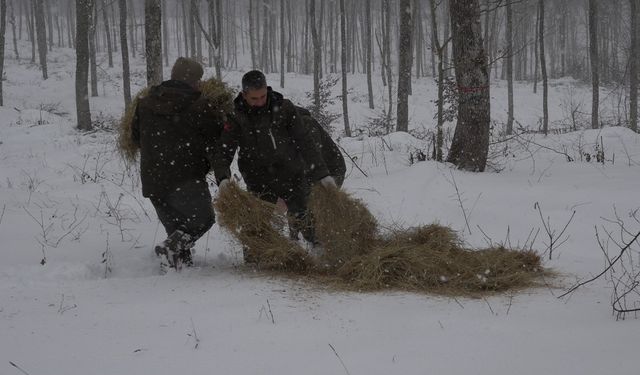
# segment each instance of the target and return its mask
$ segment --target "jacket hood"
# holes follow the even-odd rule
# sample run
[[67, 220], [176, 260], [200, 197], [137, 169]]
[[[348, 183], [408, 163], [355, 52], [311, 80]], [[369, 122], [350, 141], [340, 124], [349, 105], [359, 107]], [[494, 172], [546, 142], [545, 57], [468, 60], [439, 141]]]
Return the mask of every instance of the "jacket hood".
[[153, 113], [161, 115], [169, 115], [184, 112], [201, 96], [201, 92], [195, 89], [185, 82], [173, 80], [169, 80], [151, 88], [144, 105]]
[[271, 86], [267, 86], [267, 102], [265, 106], [261, 107], [251, 107], [244, 99], [240, 92], [234, 100], [234, 106], [237, 111], [249, 114], [258, 114], [263, 112], [267, 110], [273, 109], [280, 106], [284, 98], [282, 94], [273, 90]]

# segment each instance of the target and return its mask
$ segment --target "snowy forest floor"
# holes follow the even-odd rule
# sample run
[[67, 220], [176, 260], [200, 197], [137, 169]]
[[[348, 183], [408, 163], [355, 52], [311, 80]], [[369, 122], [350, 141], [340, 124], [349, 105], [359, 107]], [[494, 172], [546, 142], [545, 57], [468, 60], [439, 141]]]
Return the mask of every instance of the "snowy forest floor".
[[[640, 231], [636, 216], [640, 186], [640, 136], [620, 126], [548, 135], [526, 133], [492, 145], [491, 165], [500, 172], [466, 173], [436, 161], [408, 162], [417, 149], [429, 154], [430, 138], [420, 136], [433, 131], [436, 87], [431, 77], [413, 81], [410, 109], [412, 135], [397, 132], [383, 137], [341, 137], [342, 117], [334, 122], [335, 136], [365, 175], [349, 161], [345, 190], [364, 201], [385, 228], [436, 223], [452, 226], [472, 248], [500, 242], [516, 248], [532, 248], [545, 255], [545, 265], [561, 275], [552, 286], [478, 299], [441, 297], [392, 291], [368, 294], [327, 290], [298, 279], [266, 277], [242, 266], [240, 246], [216, 225], [196, 244], [195, 268], [160, 276], [158, 261], [152, 253], [153, 245], [165, 237], [150, 203], [141, 196], [137, 170], [125, 168], [116, 152], [112, 127], [123, 111], [120, 67], [100, 69], [99, 97], [91, 98], [93, 120], [101, 128], [86, 135], [75, 131], [74, 77], [75, 59], [73, 50], [61, 49], [50, 54], [50, 78], [44, 82], [36, 65], [10, 59], [5, 63], [4, 102], [0, 114], [0, 374], [281, 374], [604, 374], [638, 374], [637, 346], [640, 323], [632, 313], [617, 321], [611, 310], [612, 284], [603, 277], [563, 299], [557, 298], [565, 289], [602, 271], [608, 265], [595, 231], [612, 259], [620, 252], [619, 245]], [[568, 129], [571, 109], [577, 109], [579, 125], [587, 124], [591, 96], [587, 86], [568, 79], [553, 81], [550, 90], [551, 127]], [[515, 114], [520, 127], [537, 130], [542, 106], [541, 93], [533, 94], [531, 84], [517, 83]], [[381, 112], [367, 109], [365, 76], [349, 75], [351, 125], [363, 129]], [[274, 87], [296, 102], [307, 104], [306, 92], [312, 89], [312, 77], [288, 73], [285, 89], [278, 88], [278, 75], [267, 76]], [[492, 83], [492, 117], [497, 128], [506, 120], [506, 82]], [[617, 117], [616, 94], [602, 89], [603, 120]], [[145, 79], [143, 62], [135, 59], [133, 69], [133, 93], [141, 88]], [[637, 272], [639, 245], [633, 244], [624, 260], [628, 272]], [[377, 108], [382, 108], [386, 91], [377, 78], [374, 89]], [[237, 88], [242, 71], [224, 72], [224, 81]], [[640, 299], [633, 293], [626, 303], [634, 308]], [[341, 106], [338, 99], [328, 110], [339, 113]], [[596, 162], [597, 151], [604, 151], [604, 163]]]

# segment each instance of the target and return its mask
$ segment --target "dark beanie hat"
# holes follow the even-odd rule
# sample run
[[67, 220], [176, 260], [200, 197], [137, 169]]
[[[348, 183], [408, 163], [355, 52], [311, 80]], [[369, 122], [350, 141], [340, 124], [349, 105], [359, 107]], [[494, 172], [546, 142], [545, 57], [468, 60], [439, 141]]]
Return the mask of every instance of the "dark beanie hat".
[[266, 79], [265, 75], [261, 71], [257, 70], [253, 70], [246, 73], [242, 78], [242, 91], [245, 92], [249, 90], [260, 89], [267, 86]]
[[202, 77], [204, 73], [202, 65], [196, 61], [188, 58], [183, 57], [179, 57], [174, 64], [172, 68], [171, 75], [171, 79], [185, 82], [191, 84], [198, 82]]

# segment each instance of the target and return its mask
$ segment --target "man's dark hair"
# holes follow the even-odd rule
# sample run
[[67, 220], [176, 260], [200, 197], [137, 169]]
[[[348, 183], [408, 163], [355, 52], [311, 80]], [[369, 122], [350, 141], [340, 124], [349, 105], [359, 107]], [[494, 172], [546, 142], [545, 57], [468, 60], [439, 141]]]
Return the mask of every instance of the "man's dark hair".
[[267, 86], [266, 79], [265, 75], [261, 71], [257, 70], [253, 70], [246, 73], [242, 78], [242, 92], [246, 92], [249, 90], [259, 89], [263, 88]]

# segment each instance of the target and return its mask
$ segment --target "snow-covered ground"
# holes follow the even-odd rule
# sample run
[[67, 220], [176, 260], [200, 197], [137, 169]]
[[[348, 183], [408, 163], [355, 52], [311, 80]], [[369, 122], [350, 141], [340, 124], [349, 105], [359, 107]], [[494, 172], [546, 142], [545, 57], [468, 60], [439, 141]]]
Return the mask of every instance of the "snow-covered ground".
[[[598, 274], [607, 264], [596, 238], [596, 227], [612, 258], [620, 251], [612, 240], [622, 241], [616, 214], [633, 236], [640, 227], [631, 215], [640, 207], [640, 137], [624, 128], [580, 131], [547, 137], [527, 135], [494, 146], [494, 162], [502, 172], [468, 173], [431, 161], [409, 164], [409, 153], [418, 148], [429, 154], [428, 141], [397, 133], [384, 137], [341, 138], [340, 143], [368, 177], [350, 163], [344, 189], [365, 201], [384, 227], [408, 226], [437, 222], [456, 228], [471, 247], [500, 242], [545, 251], [550, 243], [543, 222], [548, 223], [557, 243], [551, 258], [544, 263], [561, 275], [548, 287], [479, 299], [449, 298], [393, 291], [369, 294], [337, 292], [295, 280], [266, 277], [242, 268], [239, 245], [216, 225], [197, 243], [196, 267], [162, 276], [151, 247], [165, 236], [150, 203], [141, 196], [136, 169], [125, 169], [114, 149], [114, 132], [100, 131], [82, 135], [75, 131], [74, 52], [65, 49], [52, 52], [49, 81], [41, 81], [39, 68], [24, 61], [7, 60], [3, 107], [0, 113], [0, 374], [322, 374], [637, 374], [640, 369], [637, 351], [640, 323], [633, 314], [617, 321], [611, 311], [612, 285], [602, 278], [561, 300], [556, 297], [576, 281]], [[119, 67], [100, 70], [99, 97], [90, 99], [94, 121], [109, 123], [123, 112]], [[588, 113], [591, 98], [588, 88], [569, 80], [554, 81], [550, 91], [551, 124], [567, 124], [569, 103], [582, 103], [581, 111]], [[422, 132], [433, 128], [435, 86], [431, 79], [414, 80], [410, 108], [411, 128]], [[541, 94], [532, 94], [531, 85], [516, 84], [516, 120], [535, 130], [541, 113]], [[367, 110], [365, 76], [349, 76], [351, 123], [361, 127], [379, 112]], [[312, 88], [312, 77], [288, 74], [285, 89], [277, 88], [278, 75], [268, 76], [274, 87], [295, 101], [306, 102], [305, 92]], [[499, 124], [506, 118], [506, 82], [492, 84], [492, 118]], [[144, 85], [143, 63], [134, 60], [134, 93]], [[603, 117], [615, 113], [613, 96], [603, 91]], [[596, 155], [596, 144], [604, 146], [605, 163], [587, 162], [585, 154]], [[381, 108], [386, 91], [377, 79], [375, 104]], [[225, 78], [233, 87], [238, 85], [242, 72], [225, 72]], [[628, 265], [638, 264], [638, 246], [633, 247]], [[338, 137], [343, 126], [340, 117], [334, 125]], [[336, 113], [342, 107], [337, 101], [331, 108]], [[604, 229], [613, 232], [608, 242]]]

